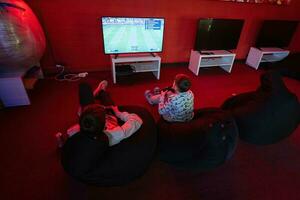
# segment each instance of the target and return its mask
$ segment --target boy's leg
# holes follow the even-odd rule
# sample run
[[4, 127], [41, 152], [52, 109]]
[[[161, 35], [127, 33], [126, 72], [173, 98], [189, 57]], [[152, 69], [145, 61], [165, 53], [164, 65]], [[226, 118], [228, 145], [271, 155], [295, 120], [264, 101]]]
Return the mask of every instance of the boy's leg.
[[99, 100], [102, 105], [107, 106], [115, 105], [115, 104], [111, 97], [109, 93], [104, 90], [101, 90], [96, 94], [95, 99]]
[[[80, 117], [82, 108], [90, 104], [92, 104], [95, 102], [92, 89], [91, 86], [87, 83], [80, 83], [79, 86], [79, 91], [78, 93], [80, 106], [78, 112], [78, 114]], [[70, 137], [80, 131], [80, 128], [78, 124], [76, 124], [67, 130], [67, 133], [63, 133], [59, 132], [55, 134], [56, 139], [58, 144], [58, 147], [62, 147], [66, 141], [68, 137]]]
[[155, 87], [153, 90], [153, 95], [151, 97], [151, 101], [155, 104], [159, 104], [161, 97], [161, 89], [159, 87]]
[[83, 107], [88, 105], [91, 104], [95, 103], [95, 101], [92, 88], [91, 87], [88, 83], [80, 83], [79, 88], [79, 98], [80, 106]]
[[150, 98], [153, 104], [159, 104], [161, 96], [162, 95], [158, 94], [156, 95], [152, 95]]
[[104, 80], [99, 83], [97, 88], [95, 89], [93, 93], [96, 100], [99, 100], [102, 105], [107, 106], [115, 105], [109, 93], [107, 92], [106, 91], [107, 85], [108, 87], [108, 82], [105, 80]]
[[145, 94], [146, 100], [147, 100], [149, 104], [154, 105], [159, 103], [160, 101], [160, 94], [154, 95], [153, 92], [152, 94], [150, 90], [146, 90], [144, 96]]

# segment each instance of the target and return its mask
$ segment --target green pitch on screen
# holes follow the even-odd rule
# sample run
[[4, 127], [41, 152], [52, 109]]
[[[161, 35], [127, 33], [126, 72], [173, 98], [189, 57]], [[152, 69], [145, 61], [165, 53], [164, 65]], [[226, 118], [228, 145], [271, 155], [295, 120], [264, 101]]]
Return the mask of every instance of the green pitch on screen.
[[104, 43], [105, 53], [108, 54], [128, 53], [147, 52], [158, 52], [162, 51], [164, 19], [142, 18], [116, 18], [108, 17], [106, 18], [102, 18], [102, 22]]

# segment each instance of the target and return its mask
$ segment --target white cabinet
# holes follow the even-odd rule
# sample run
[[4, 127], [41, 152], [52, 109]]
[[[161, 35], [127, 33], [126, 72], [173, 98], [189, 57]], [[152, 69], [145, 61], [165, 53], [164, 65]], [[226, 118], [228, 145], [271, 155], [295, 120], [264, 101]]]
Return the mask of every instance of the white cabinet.
[[129, 64], [134, 68], [134, 72], [136, 73], [143, 72], [152, 72], [159, 81], [160, 75], [161, 58], [156, 54], [148, 55], [119, 55], [116, 59], [114, 55], [111, 55], [111, 65], [112, 69], [113, 83], [116, 83], [116, 67], [122, 67], [122, 65]]
[[19, 106], [26, 105], [30, 105], [30, 101], [25, 88], [23, 82], [22, 78], [24, 74], [24, 72], [20, 72], [16, 73], [2, 74], [0, 76], [0, 99], [5, 107]]
[[33, 89], [33, 86], [36, 81], [44, 77], [43, 74], [42, 70], [39, 66], [39, 63], [35, 65], [35, 69], [33, 68], [30, 69], [29, 72], [25, 69], [20, 70], [15, 72], [1, 72], [0, 75], [0, 100], [3, 104], [6, 107], [21, 106], [26, 105], [30, 105], [30, 100], [27, 93], [26, 89]]
[[247, 57], [246, 64], [250, 66], [255, 69], [258, 69], [260, 63], [265, 62], [274, 62], [279, 61], [283, 59], [288, 56], [289, 52], [290, 51], [279, 48], [260, 48], [260, 49], [253, 47], [251, 47], [249, 53]]
[[236, 54], [230, 52], [225, 50], [221, 50], [201, 51], [202, 52], [191, 50], [191, 52], [189, 64], [189, 69], [196, 75], [198, 75], [199, 71], [200, 68], [207, 67], [219, 66], [220, 67], [224, 70], [230, 73], [232, 69], [233, 64]]

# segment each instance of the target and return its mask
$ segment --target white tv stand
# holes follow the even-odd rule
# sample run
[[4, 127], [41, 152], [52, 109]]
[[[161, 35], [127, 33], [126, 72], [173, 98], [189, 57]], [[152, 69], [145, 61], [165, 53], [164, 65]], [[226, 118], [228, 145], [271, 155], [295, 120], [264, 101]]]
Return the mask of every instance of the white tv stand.
[[249, 53], [247, 57], [246, 64], [253, 68], [257, 70], [261, 62], [274, 62], [279, 61], [283, 59], [288, 56], [289, 52], [290, 51], [279, 48], [260, 48], [260, 49], [253, 47], [251, 47]]
[[200, 68], [205, 67], [209, 67], [218, 66], [229, 73], [230, 73], [232, 68], [233, 64], [236, 54], [230, 52], [225, 50], [216, 50], [204, 51], [198, 52], [200, 51], [191, 50], [190, 60], [189, 62], [189, 66], [188, 68], [196, 75], [198, 75], [199, 71]]
[[[43, 73], [41, 69], [41, 67], [34, 76], [35, 77], [27, 78], [23, 76], [27, 73], [28, 69], [22, 69], [18, 71], [12, 72], [4, 72], [0, 73], [0, 101], [3, 103], [4, 107], [22, 106], [27, 105], [31, 105], [30, 100], [26, 90], [28, 87], [26, 89], [26, 80], [33, 79], [39, 79], [43, 78]], [[40, 67], [39, 63], [35, 65]]]
[[111, 63], [112, 69], [113, 83], [116, 83], [116, 67], [122, 67], [122, 65], [129, 64], [134, 67], [134, 71], [135, 73], [144, 72], [152, 72], [157, 79], [158, 81], [160, 77], [160, 74], [161, 58], [156, 54], [151, 55], [147, 54], [137, 54], [133, 55], [120, 55], [115, 58], [115, 56], [111, 54]]

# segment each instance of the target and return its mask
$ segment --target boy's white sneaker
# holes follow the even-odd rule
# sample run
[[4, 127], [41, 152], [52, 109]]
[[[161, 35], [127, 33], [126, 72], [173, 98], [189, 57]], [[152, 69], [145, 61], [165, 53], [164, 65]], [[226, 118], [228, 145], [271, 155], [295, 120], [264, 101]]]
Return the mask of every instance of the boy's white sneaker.
[[108, 85], [108, 82], [106, 80], [102, 80], [98, 85], [98, 87], [93, 91], [93, 95], [95, 96], [102, 90], [104, 90], [105, 91]]

